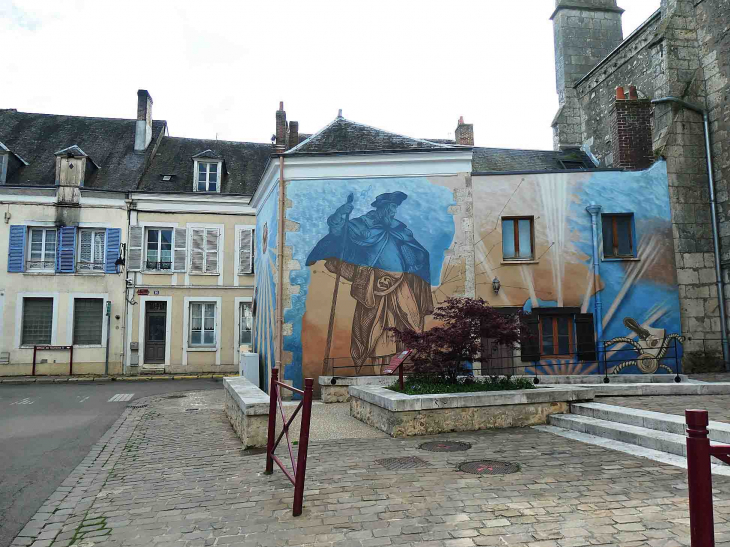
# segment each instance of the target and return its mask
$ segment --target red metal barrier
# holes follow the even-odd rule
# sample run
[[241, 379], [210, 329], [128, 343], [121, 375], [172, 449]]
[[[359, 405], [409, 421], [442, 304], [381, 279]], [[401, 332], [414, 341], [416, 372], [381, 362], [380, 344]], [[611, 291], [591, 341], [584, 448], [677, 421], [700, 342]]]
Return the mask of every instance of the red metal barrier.
[[[293, 516], [300, 516], [302, 511], [307, 455], [311, 416], [311, 410], [313, 394], [313, 379], [305, 378], [305, 390], [299, 390], [279, 381], [277, 368], [273, 368], [270, 385], [270, 402], [265, 474], [273, 474], [273, 462], [277, 464], [294, 486]], [[304, 397], [287, 421], [284, 411], [280, 391], [281, 387], [300, 394]], [[291, 424], [301, 409], [302, 413], [297, 459], [295, 460], [288, 431]], [[274, 453], [283, 436], [286, 436], [288, 450], [292, 466], [292, 472], [287, 471], [282, 462]], [[276, 419], [277, 405], [282, 417], [283, 425], [282, 431], [276, 439]]]
[[687, 409], [685, 413], [687, 432], [686, 443], [687, 451], [690, 525], [692, 547], [714, 547], [714, 524], [712, 491], [711, 458], [713, 456], [726, 463], [730, 464], [730, 445], [711, 445], [709, 440], [707, 427], [709, 423], [708, 411], [704, 410], [695, 410]]

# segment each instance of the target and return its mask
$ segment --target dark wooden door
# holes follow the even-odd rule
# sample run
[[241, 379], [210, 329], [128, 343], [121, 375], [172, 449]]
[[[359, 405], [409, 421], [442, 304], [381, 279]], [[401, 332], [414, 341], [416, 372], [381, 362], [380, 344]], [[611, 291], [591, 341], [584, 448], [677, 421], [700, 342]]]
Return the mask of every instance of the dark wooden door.
[[166, 333], [166, 302], [162, 301], [151, 301], [146, 303], [145, 334], [145, 342], [144, 361], [146, 364], [165, 363]]

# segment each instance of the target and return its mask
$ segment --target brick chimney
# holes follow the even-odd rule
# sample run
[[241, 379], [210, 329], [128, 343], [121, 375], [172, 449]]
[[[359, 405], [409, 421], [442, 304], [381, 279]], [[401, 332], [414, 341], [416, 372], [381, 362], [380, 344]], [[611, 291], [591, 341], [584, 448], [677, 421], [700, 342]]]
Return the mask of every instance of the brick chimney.
[[455, 138], [456, 144], [461, 145], [470, 146], [474, 146], [474, 141], [473, 124], [465, 124], [462, 115], [459, 119], [457, 127], [455, 131]]
[[137, 152], [144, 152], [151, 141], [152, 137], [152, 107], [153, 101], [147, 90], [138, 90], [137, 120], [136, 125], [134, 150]]
[[628, 89], [628, 98], [624, 87], [616, 87], [616, 99], [611, 114], [611, 133], [613, 153], [613, 167], [631, 170], [639, 170], [649, 168], [654, 162], [652, 131], [652, 122], [653, 112], [651, 103], [649, 99], [639, 99], [636, 86], [631, 85]]
[[287, 126], [286, 117], [286, 113], [284, 110], [284, 105], [282, 100], [276, 114], [276, 134], [275, 147], [277, 151], [282, 151], [286, 150]]
[[287, 145], [287, 149], [290, 149], [298, 145], [299, 141], [299, 130], [297, 121], [290, 121], [289, 124], [289, 129]]

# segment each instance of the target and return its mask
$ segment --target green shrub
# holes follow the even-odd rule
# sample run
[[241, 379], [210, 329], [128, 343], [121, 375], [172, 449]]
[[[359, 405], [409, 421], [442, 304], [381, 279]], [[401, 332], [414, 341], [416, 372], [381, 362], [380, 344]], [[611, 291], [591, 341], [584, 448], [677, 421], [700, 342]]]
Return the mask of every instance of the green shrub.
[[456, 382], [413, 378], [408, 378], [402, 391], [397, 382], [387, 388], [391, 390], [411, 395], [417, 395], [451, 393], [464, 393], [486, 391], [500, 391], [530, 389], [536, 389], [531, 379], [523, 378], [488, 377], [478, 380], [468, 378], [460, 379]]

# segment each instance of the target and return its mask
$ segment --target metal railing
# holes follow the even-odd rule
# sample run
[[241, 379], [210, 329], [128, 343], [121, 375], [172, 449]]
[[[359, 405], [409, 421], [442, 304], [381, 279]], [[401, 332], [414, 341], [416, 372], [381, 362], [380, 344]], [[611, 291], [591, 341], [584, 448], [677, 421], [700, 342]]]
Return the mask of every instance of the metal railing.
[[[639, 342], [622, 340], [588, 348], [584, 351], [570, 351], [558, 356], [542, 355], [523, 359], [518, 350], [499, 348], [489, 356], [482, 355], [481, 360], [466, 366], [474, 375], [495, 376], [534, 376], [533, 383], [540, 384], [540, 376], [565, 375], [603, 375], [605, 383], [610, 383], [610, 376], [625, 372], [633, 372], [643, 374], [673, 374], [675, 382], [680, 382], [680, 346], [678, 338], [667, 337], [662, 343], [653, 348], [638, 348]], [[369, 358], [358, 366], [351, 357], [336, 357], [327, 359], [323, 375], [330, 375], [334, 377], [369, 376], [383, 375], [385, 369], [393, 355]], [[594, 358], [590, 359], [584, 358], [591, 353]]]
[[711, 458], [714, 457], [725, 463], [730, 465], [730, 445], [711, 445], [708, 434], [709, 417], [706, 410], [689, 410], [685, 410], [689, 506], [691, 542], [691, 547], [715, 547], [712, 483], [711, 471], [712, 467]]
[[93, 261], [95, 262], [87, 261], [78, 261], [76, 264], [76, 272], [91, 271], [105, 271], [105, 262], [101, 261]]
[[32, 260], [28, 260], [26, 263], [26, 271], [30, 271], [37, 270], [37, 271], [44, 270], [55, 270], [55, 261]]
[[145, 270], [172, 270], [172, 261], [145, 261]]
[[[273, 368], [270, 384], [270, 400], [265, 474], [269, 475], [273, 473], [273, 463], [275, 462], [294, 486], [293, 516], [299, 516], [302, 512], [304, 488], [313, 394], [313, 378], [305, 378], [305, 390], [299, 390], [279, 381], [278, 369]], [[281, 396], [281, 388], [287, 389], [295, 393], [302, 395], [302, 399], [288, 420], [284, 411]], [[301, 409], [302, 411], [297, 457], [295, 462], [292, 444], [289, 438], [289, 427]], [[285, 435], [292, 468], [291, 473], [286, 469], [281, 461], [274, 453], [279, 443]], [[277, 406], [282, 417], [283, 427], [281, 432], [276, 439], [276, 422]]]

